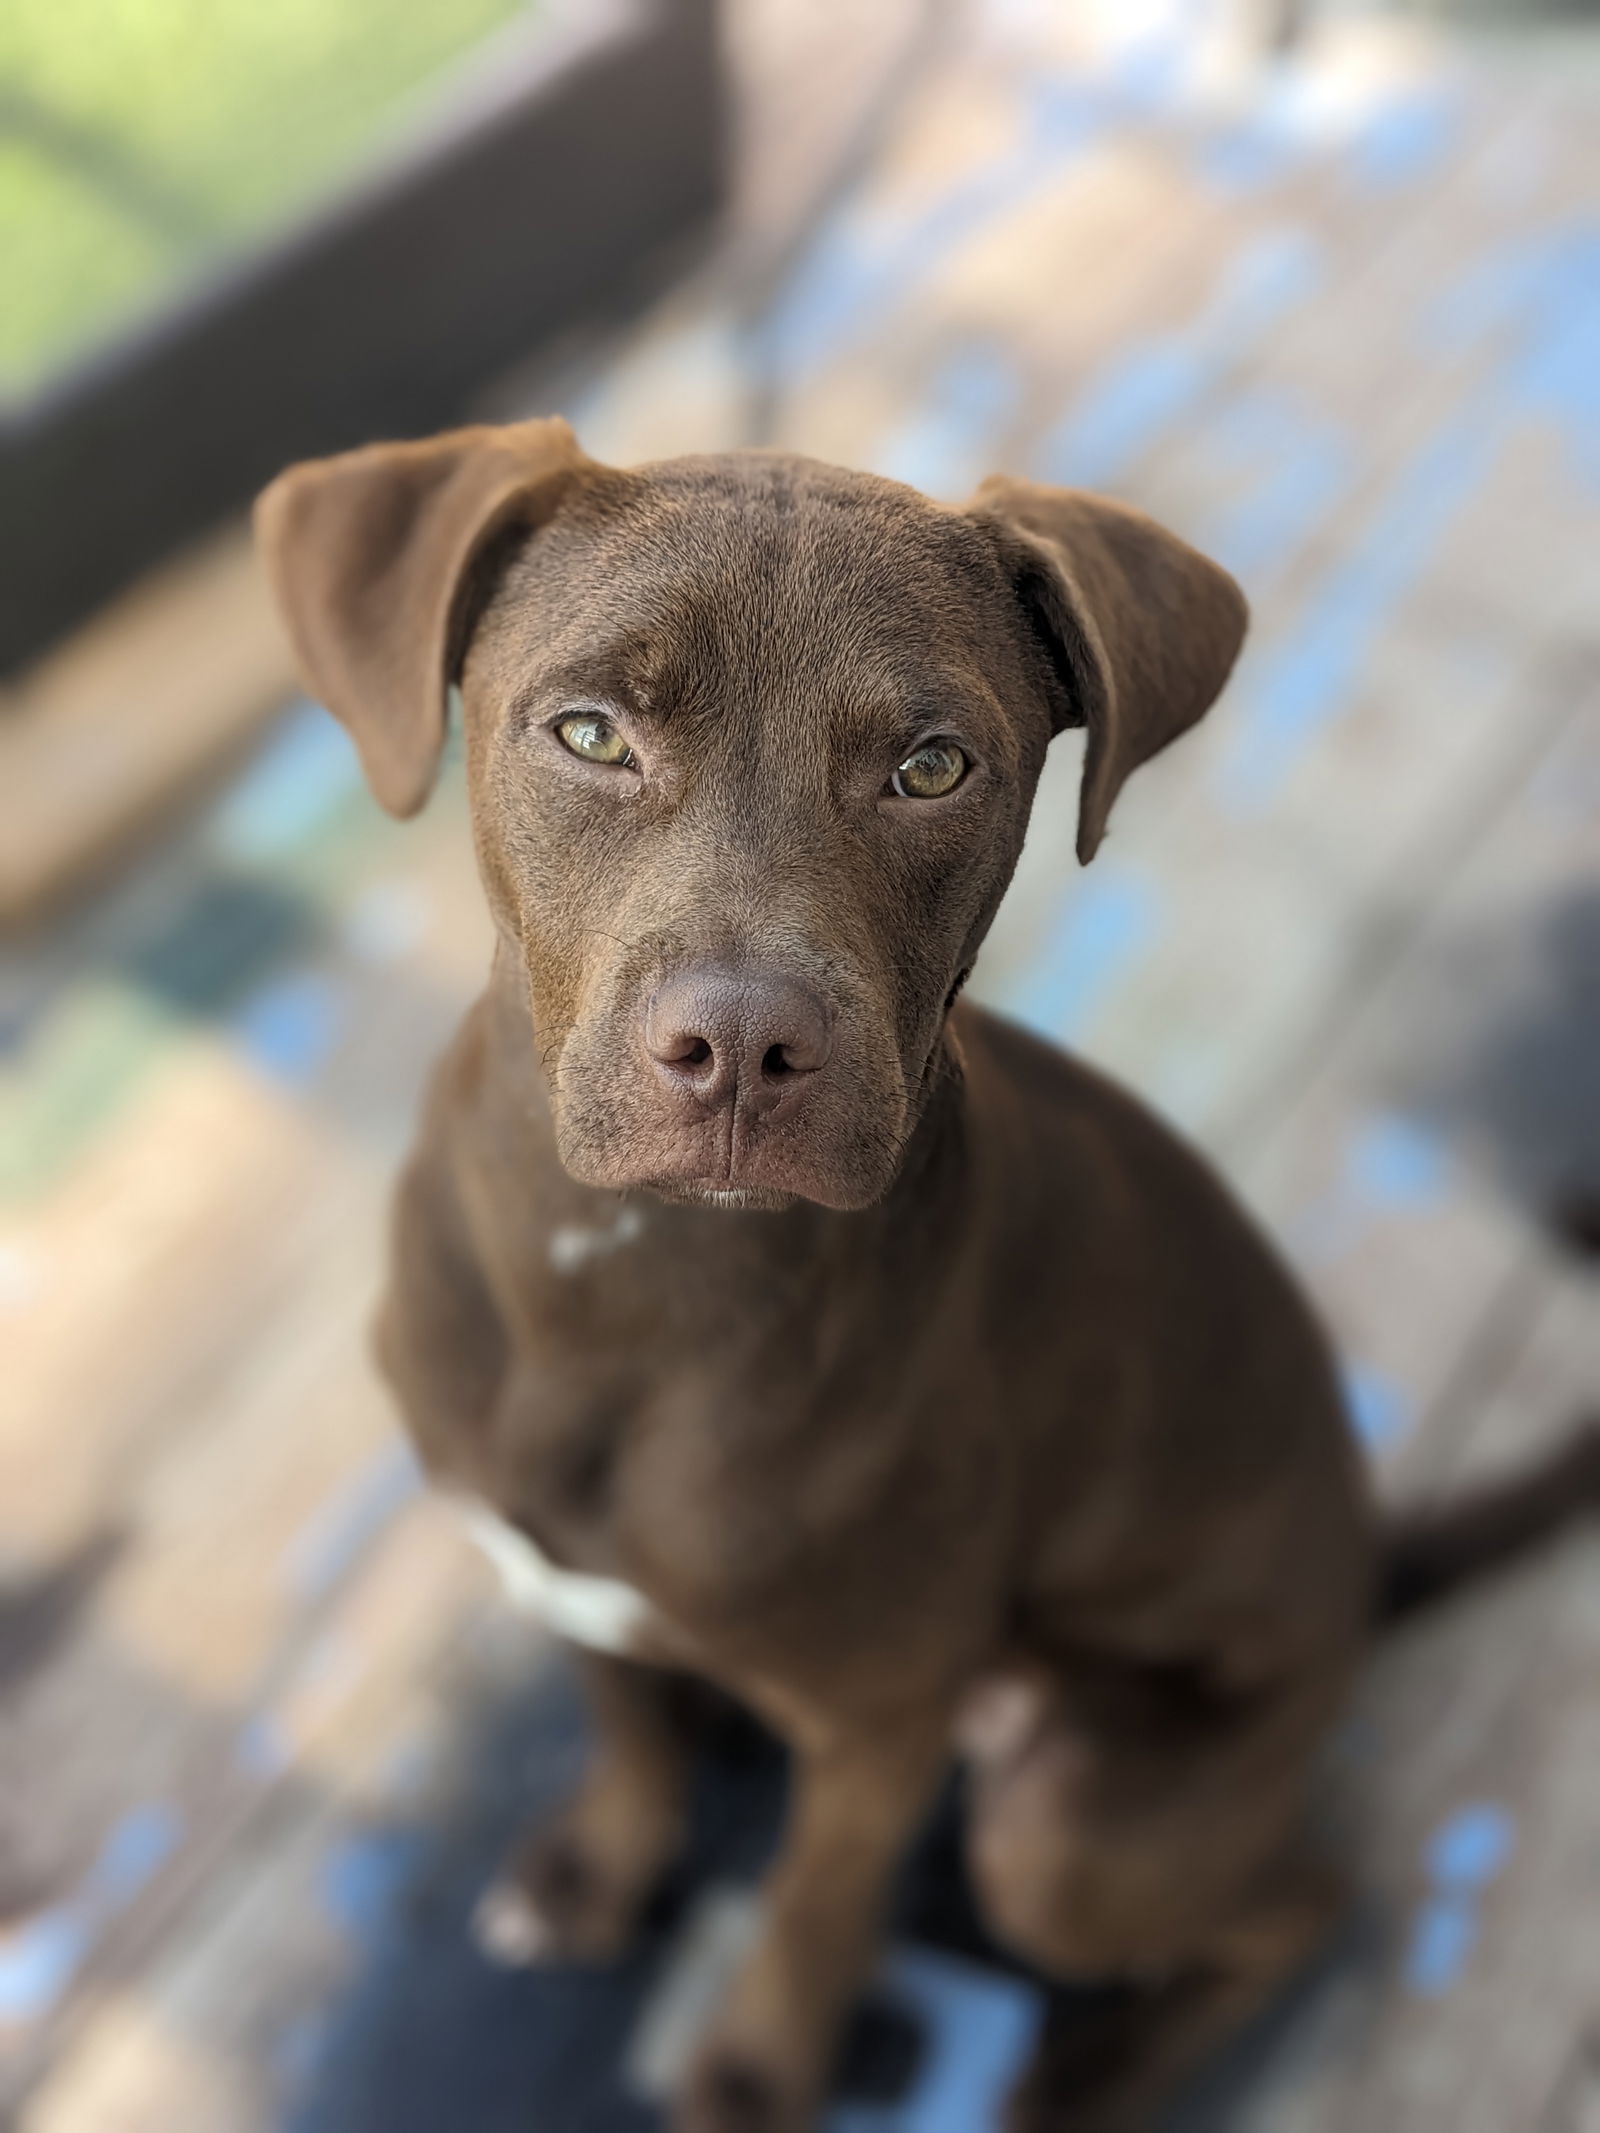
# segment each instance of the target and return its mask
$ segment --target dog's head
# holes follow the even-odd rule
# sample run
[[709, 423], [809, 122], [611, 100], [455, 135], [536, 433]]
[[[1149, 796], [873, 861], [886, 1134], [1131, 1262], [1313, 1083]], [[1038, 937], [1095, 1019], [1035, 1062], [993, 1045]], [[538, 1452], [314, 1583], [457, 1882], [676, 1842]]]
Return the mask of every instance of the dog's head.
[[379, 800], [406, 816], [427, 797], [459, 684], [479, 859], [497, 926], [525, 973], [563, 1163], [583, 1182], [749, 1206], [871, 1204], [892, 1182], [938, 1060], [945, 1019], [1015, 867], [1047, 742], [1064, 725], [1088, 728], [1077, 849], [1090, 859], [1125, 776], [1199, 718], [1223, 684], [1245, 629], [1244, 602], [1228, 576], [1140, 514], [1102, 499], [997, 478], [964, 510], [941, 507], [897, 484], [784, 454], [730, 454], [614, 471], [586, 459], [565, 424], [550, 420], [367, 449], [287, 471], [258, 506], [259, 538], [309, 686], [351, 729]]

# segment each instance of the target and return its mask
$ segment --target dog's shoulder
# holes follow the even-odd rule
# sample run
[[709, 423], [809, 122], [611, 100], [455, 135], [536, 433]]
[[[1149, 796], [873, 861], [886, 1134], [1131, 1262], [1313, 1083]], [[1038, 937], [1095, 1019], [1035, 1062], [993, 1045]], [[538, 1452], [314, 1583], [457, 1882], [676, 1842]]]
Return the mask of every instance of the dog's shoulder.
[[980, 1115], [1015, 1114], [1031, 1135], [1053, 1137], [1056, 1130], [1075, 1136], [1087, 1132], [1103, 1145], [1180, 1150], [1184, 1147], [1175, 1132], [1129, 1090], [1080, 1058], [1008, 1018], [963, 999], [952, 1014], [952, 1031], [970, 1099]]
[[1141, 1267], [1141, 1284], [1156, 1294], [1162, 1267], [1189, 1286], [1194, 1263], [1207, 1262], [1234, 1298], [1260, 1298], [1264, 1287], [1299, 1321], [1278, 1257], [1207, 1156], [1138, 1096], [1089, 1064], [1004, 1018], [962, 1001], [951, 1026], [966, 1082], [969, 1130], [981, 1153], [1004, 1229], [1027, 1231], [1035, 1251], [1048, 1239], [1053, 1254], [1089, 1248], [1102, 1263], [1118, 1258]]

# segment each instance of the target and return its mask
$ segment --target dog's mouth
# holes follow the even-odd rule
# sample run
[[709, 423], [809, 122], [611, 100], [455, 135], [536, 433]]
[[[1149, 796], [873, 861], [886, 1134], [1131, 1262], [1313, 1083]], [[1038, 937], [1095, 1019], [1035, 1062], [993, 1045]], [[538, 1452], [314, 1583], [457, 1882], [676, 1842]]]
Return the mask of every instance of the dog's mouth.
[[563, 1104], [557, 1116], [557, 1148], [565, 1168], [579, 1181], [611, 1190], [642, 1190], [671, 1205], [728, 1213], [780, 1213], [806, 1203], [846, 1213], [875, 1203], [892, 1183], [900, 1157], [898, 1138], [882, 1129], [896, 1121], [875, 1121], [870, 1136], [848, 1120], [842, 1133], [752, 1134], [732, 1152], [715, 1122], [698, 1132], [688, 1127], [663, 1134], [653, 1118], [590, 1120], [581, 1104]]
[[779, 1213], [788, 1211], [800, 1202], [800, 1194], [759, 1186], [734, 1186], [690, 1179], [667, 1178], [649, 1181], [643, 1188], [669, 1204], [729, 1212]]

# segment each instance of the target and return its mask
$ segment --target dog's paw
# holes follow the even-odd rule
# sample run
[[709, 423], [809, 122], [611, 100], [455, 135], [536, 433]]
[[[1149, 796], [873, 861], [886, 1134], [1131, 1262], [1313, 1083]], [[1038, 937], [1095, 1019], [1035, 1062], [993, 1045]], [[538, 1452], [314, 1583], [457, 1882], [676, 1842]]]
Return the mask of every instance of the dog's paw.
[[731, 2048], [712, 2047], [701, 2055], [671, 2115], [671, 2133], [808, 2133], [814, 2114], [785, 2088], [783, 2081], [753, 2058]]
[[485, 1958], [501, 1967], [524, 1967], [544, 1963], [604, 1964], [623, 1954], [633, 1939], [647, 1890], [607, 1870], [577, 1832], [559, 1825], [529, 1841], [480, 1899], [473, 1918], [473, 1937]]
[[553, 1952], [554, 1935], [525, 1890], [512, 1878], [506, 1876], [493, 1882], [480, 1899], [473, 1914], [471, 1932], [475, 1944], [486, 1960], [501, 1968], [531, 1967]]

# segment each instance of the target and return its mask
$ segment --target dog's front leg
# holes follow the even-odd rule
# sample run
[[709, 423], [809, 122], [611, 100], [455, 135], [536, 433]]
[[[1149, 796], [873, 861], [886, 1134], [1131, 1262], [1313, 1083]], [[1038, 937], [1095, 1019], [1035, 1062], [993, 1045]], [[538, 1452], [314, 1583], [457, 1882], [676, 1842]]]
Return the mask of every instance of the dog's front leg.
[[626, 1949], [642, 1911], [685, 1838], [690, 1745], [674, 1677], [649, 1667], [586, 1649], [578, 1653], [596, 1734], [595, 1753], [575, 1796], [554, 1819], [538, 1823], [522, 1838], [480, 1905], [476, 1925], [481, 1946], [496, 1960], [513, 1964], [549, 1960], [608, 1961]]
[[796, 1758], [789, 1820], [782, 1848], [763, 1890], [760, 1938], [733, 1982], [729, 1998], [698, 2056], [673, 2120], [674, 2133], [799, 2133], [810, 2124], [828, 2081], [844, 2017], [874, 1955], [887, 1884], [948, 1761], [949, 1714], [940, 1710], [844, 1728], [807, 1729], [794, 1741]]

